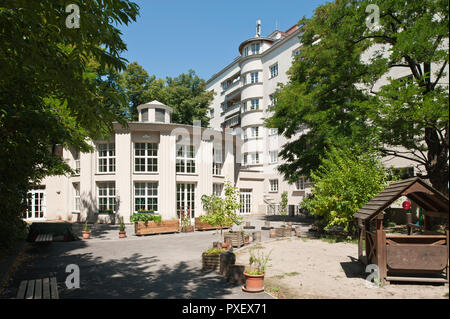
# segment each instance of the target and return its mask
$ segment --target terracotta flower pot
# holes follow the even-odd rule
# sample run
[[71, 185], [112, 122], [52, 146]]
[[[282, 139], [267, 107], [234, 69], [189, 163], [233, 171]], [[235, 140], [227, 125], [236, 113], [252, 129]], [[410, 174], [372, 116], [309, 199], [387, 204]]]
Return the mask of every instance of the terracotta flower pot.
[[249, 292], [253, 292], [255, 293], [264, 291], [264, 274], [260, 275], [251, 275], [244, 272], [245, 280], [245, 285], [243, 288], [244, 291]]
[[84, 232], [83, 230], [82, 234], [82, 238], [85, 239], [90, 239], [90, 234], [92, 233], [88, 232]]
[[124, 231], [125, 232], [120, 232], [119, 230], [119, 238], [124, 238], [128, 237], [126, 236], [126, 232]]
[[227, 242], [223, 242], [222, 244], [222, 248], [227, 248], [229, 245], [229, 243]]
[[249, 236], [245, 236], [244, 238], [244, 242], [245, 244], [249, 244]]
[[276, 238], [276, 230], [275, 229], [271, 229], [269, 232], [269, 237], [272, 238]]

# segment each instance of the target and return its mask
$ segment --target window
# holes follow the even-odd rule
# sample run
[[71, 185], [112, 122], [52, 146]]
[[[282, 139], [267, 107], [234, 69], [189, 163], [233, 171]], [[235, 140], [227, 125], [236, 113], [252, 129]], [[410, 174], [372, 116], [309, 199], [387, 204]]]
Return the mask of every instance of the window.
[[183, 145], [177, 144], [176, 147], [177, 147], [176, 160], [176, 172], [179, 173], [195, 173], [196, 169], [195, 164], [195, 149], [193, 145]]
[[134, 167], [135, 172], [158, 172], [158, 143], [134, 143], [135, 153], [134, 151], [135, 157], [134, 159], [135, 163], [135, 169]]
[[99, 211], [110, 210], [114, 212], [116, 209], [116, 199], [115, 182], [101, 182], [103, 183], [98, 183], [98, 207]]
[[79, 212], [80, 210], [80, 185], [79, 183], [75, 183], [73, 184], [74, 194], [74, 210], [75, 212]]
[[214, 183], [213, 184], [213, 195], [220, 196], [222, 195], [223, 185], [224, 184]]
[[195, 184], [187, 183], [178, 183], [177, 186], [177, 212], [178, 216], [180, 215], [180, 211], [188, 212], [189, 209], [191, 213], [191, 218], [195, 218]]
[[248, 161], [248, 154], [244, 154], [243, 159], [243, 165], [247, 165]]
[[218, 176], [222, 175], [222, 152], [221, 150], [217, 150], [213, 148], [213, 175], [218, 175]]
[[164, 109], [156, 108], [155, 111], [155, 122], [163, 122], [164, 124], [165, 120], [165, 111]]
[[251, 43], [251, 48], [252, 54], [259, 54], [260, 48], [260, 43], [253, 43], [252, 45]]
[[244, 76], [241, 76], [242, 85], [246, 85], [247, 83], [247, 75], [242, 75]]
[[278, 74], [278, 63], [274, 64], [274, 65], [270, 67], [270, 78], [273, 78], [277, 76]]
[[275, 180], [269, 180], [270, 184], [270, 192], [278, 192], [278, 179], [273, 179]]
[[270, 128], [269, 133], [270, 136], [278, 135], [278, 129], [276, 128]]
[[276, 105], [277, 99], [274, 94], [270, 94], [272, 95], [269, 95], [270, 103], [270, 107], [274, 107]]
[[305, 188], [305, 184], [304, 179], [302, 176], [300, 179], [295, 182], [296, 190], [304, 190]]
[[259, 127], [251, 127], [251, 137], [258, 137], [259, 135]]
[[249, 47], [248, 46], [244, 48], [244, 56], [248, 56], [249, 54]]
[[252, 72], [250, 75], [250, 81], [251, 79], [250, 83], [257, 83], [258, 81], [258, 72]]
[[248, 214], [251, 213], [251, 204], [252, 190], [250, 189], [241, 189], [240, 192], [240, 201], [241, 205], [240, 209], [240, 213], [244, 214]]
[[300, 54], [301, 52], [300, 48], [298, 48], [292, 51], [292, 56], [296, 56]]
[[36, 188], [28, 191], [27, 196], [27, 208], [23, 217], [25, 219], [40, 219], [45, 217], [46, 205], [45, 189]]
[[269, 152], [270, 156], [270, 163], [277, 163], [278, 159], [278, 151], [271, 151]]
[[134, 191], [135, 205], [135, 211], [137, 212], [141, 210], [158, 212], [158, 182], [136, 182]]
[[210, 118], [213, 118], [214, 116], [214, 109], [212, 109], [214, 108], [210, 109]]
[[252, 156], [252, 164], [258, 164], [260, 163], [259, 154], [260, 153], [254, 153]]
[[75, 165], [75, 173], [76, 175], [80, 175], [80, 153], [79, 151], [75, 151], [74, 157]]
[[110, 173], [115, 172], [115, 144], [113, 143], [101, 143], [103, 144], [98, 144], [97, 148], [98, 152], [98, 172], [101, 173]]
[[142, 109], [141, 113], [142, 115], [142, 122], [148, 122], [148, 108], [144, 108], [146, 109]]
[[255, 110], [259, 109], [259, 99], [252, 99], [250, 102], [250, 110]]

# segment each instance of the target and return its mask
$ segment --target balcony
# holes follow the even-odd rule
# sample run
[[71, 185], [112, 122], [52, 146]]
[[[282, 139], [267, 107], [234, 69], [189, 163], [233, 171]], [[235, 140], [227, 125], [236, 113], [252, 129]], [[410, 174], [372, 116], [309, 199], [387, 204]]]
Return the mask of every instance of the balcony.
[[225, 87], [222, 86], [222, 90], [221, 95], [223, 95], [228, 92], [232, 92], [237, 89], [240, 89], [241, 85], [241, 81], [240, 77], [237, 77], [237, 78], [229, 82], [229, 84]]
[[237, 111], [241, 108], [242, 104], [240, 103], [235, 103], [230, 105], [229, 105], [225, 108], [222, 111], [220, 115], [222, 116], [228, 113], [233, 113], [231, 112]]

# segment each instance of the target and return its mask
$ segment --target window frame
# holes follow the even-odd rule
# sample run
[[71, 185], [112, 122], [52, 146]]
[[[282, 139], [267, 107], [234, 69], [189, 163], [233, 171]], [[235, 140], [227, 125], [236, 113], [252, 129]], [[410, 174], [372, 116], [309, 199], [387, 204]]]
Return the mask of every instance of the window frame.
[[[158, 199], [159, 189], [159, 183], [156, 181], [135, 181], [133, 187], [134, 208], [134, 212], [137, 213], [141, 209], [147, 211], [151, 210], [155, 213], [158, 213], [159, 209], [159, 203]], [[144, 194], [137, 194], [137, 189], [143, 190]], [[137, 203], [138, 199], [143, 201], [143, 203]], [[136, 187], [139, 185], [143, 185], [143, 187]], [[157, 206], [155, 211], [154, 206]], [[148, 201], [151, 200], [151, 203]], [[156, 190], [156, 194], [154, 193]], [[140, 207], [138, 210], [138, 206]]]
[[[197, 170], [196, 159], [196, 149], [194, 145], [193, 145], [176, 144], [176, 174], [196, 174]], [[179, 150], [182, 149], [182, 153], [181, 157], [179, 154]], [[192, 169], [190, 170], [192, 171], [188, 171], [188, 168]], [[189, 157], [190, 154], [192, 154], [192, 157]], [[188, 163], [192, 163], [189, 166]], [[184, 169], [182, 170], [178, 170], [182, 168]]]
[[[115, 143], [113, 142], [107, 142], [103, 143], [97, 143], [97, 174], [114, 174], [116, 171], [116, 160]], [[106, 165], [101, 165], [100, 163], [101, 159], [106, 161]], [[106, 151], [106, 156], [101, 156], [101, 151]], [[102, 172], [101, 167], [105, 167], [108, 169]], [[104, 150], [101, 149], [106, 145], [106, 149]], [[109, 154], [113, 151], [113, 155]]]
[[[145, 142], [134, 142], [133, 149], [133, 172], [136, 174], [141, 174], [158, 173], [159, 167], [158, 159], [159, 153], [159, 143]], [[146, 146], [143, 149], [141, 148], [138, 149], [137, 146], [138, 144], [142, 144]], [[139, 150], [140, 151], [144, 151], [144, 155], [138, 155], [135, 153]], [[136, 170], [137, 166], [144, 167], [144, 170]], [[143, 164], [141, 163], [137, 164], [137, 160], [143, 160]], [[157, 167], [153, 170], [148, 167]], [[156, 155], [151, 153], [156, 152]], [[156, 160], [156, 165], [155, 163]]]

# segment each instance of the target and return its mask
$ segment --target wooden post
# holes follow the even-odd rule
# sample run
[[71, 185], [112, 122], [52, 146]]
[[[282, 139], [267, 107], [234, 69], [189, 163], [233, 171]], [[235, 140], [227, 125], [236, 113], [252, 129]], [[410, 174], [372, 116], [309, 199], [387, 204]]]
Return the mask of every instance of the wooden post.
[[409, 211], [407, 214], [406, 212], [406, 222], [407, 230], [407, 234], [410, 235], [412, 234], [412, 226], [411, 228], [412, 220], [412, 215]]
[[371, 262], [369, 259], [369, 252], [370, 252], [372, 248], [370, 245], [370, 241], [368, 240], [367, 233], [368, 232], [370, 231], [370, 221], [365, 221], [363, 225], [364, 225], [364, 232], [365, 242], [366, 260], [366, 265], [370, 264]]
[[361, 261], [362, 261], [363, 251], [363, 227], [361, 219], [358, 219], [358, 256], [358, 260]]
[[386, 254], [385, 255], [386, 248], [385, 233], [383, 229], [383, 220], [384, 216], [381, 212], [377, 217], [376, 222], [376, 233], [377, 249], [376, 249], [378, 269], [380, 278], [380, 282], [383, 284], [385, 283], [386, 273], [386, 267], [387, 267], [385, 258]]
[[[450, 246], [449, 239], [449, 230], [446, 231], [447, 241], [447, 258], [449, 255], [449, 244]], [[450, 283], [449, 278], [449, 269], [450, 271], [449, 259], [447, 259], [447, 283]]]

